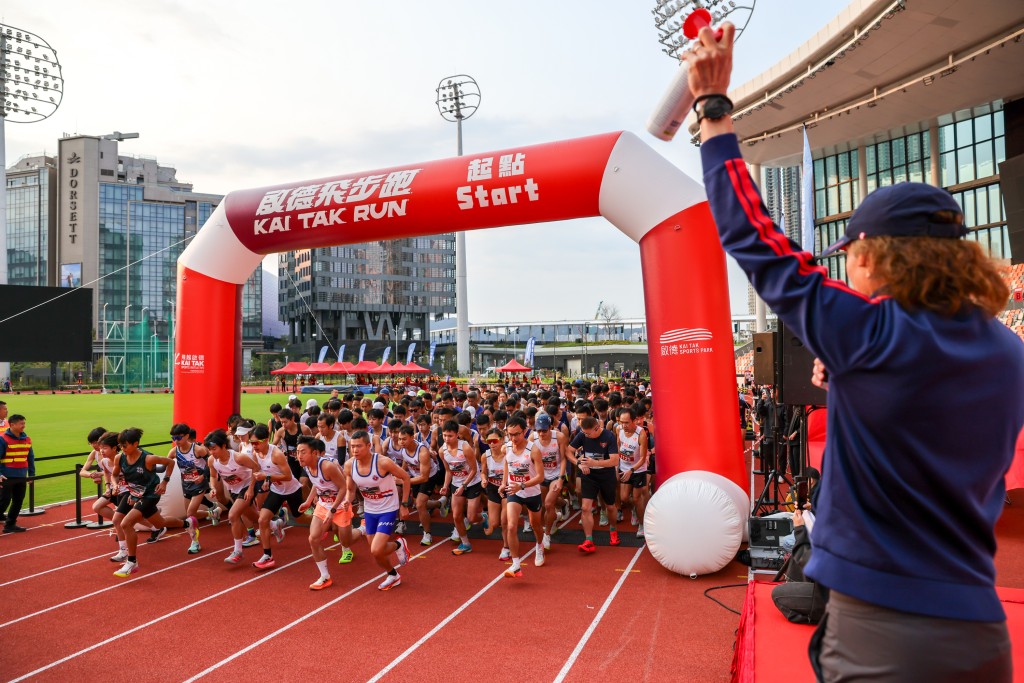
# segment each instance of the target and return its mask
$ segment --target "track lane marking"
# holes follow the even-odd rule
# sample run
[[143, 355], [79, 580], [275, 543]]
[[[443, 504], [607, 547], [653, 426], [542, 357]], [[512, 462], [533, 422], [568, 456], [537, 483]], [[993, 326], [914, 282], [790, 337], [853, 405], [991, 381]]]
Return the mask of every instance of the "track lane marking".
[[554, 683], [561, 683], [577, 660], [584, 647], [596, 629], [610, 605], [642, 553], [646, 546], [641, 546], [637, 551], [598, 612], [554, 680]]
[[[277, 630], [189, 678], [182, 683], [192, 683], [228, 663], [249, 652], [302, 622], [332, 606], [384, 577], [385, 573], [380, 573], [363, 583], [340, 596], [311, 611]], [[409, 561], [420, 558], [430, 551], [443, 546], [443, 543], [439, 542], [411, 557]]]

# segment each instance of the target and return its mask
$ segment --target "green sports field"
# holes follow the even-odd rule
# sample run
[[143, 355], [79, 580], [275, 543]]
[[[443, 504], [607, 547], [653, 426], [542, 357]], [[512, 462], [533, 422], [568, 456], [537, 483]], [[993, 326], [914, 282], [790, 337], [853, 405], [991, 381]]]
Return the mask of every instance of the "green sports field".
[[[10, 414], [22, 414], [27, 418], [26, 431], [32, 439], [36, 458], [89, 451], [86, 435], [95, 427], [101, 426], [114, 432], [129, 427], [138, 427], [144, 430], [143, 444], [169, 441], [169, 430], [172, 424], [172, 396], [167, 394], [97, 394], [15, 395], [7, 394], [0, 397], [7, 402]], [[75, 483], [73, 475], [36, 481], [36, 505], [73, 499], [75, 495]], [[242, 394], [242, 414], [259, 422], [269, 418], [268, 406], [276, 401], [285, 405], [288, 394], [259, 394]], [[85, 456], [36, 463], [36, 474], [74, 470], [75, 462], [84, 462]], [[95, 494], [95, 486], [83, 481], [83, 495]], [[170, 448], [169, 444], [149, 448], [154, 452], [165, 454]], [[326, 395], [316, 395], [321, 402]]]

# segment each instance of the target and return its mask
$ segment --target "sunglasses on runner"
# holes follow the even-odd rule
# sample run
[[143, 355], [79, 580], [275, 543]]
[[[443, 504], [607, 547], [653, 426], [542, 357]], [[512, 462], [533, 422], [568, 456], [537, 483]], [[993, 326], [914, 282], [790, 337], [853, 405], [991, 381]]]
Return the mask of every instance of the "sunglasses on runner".
[[181, 435], [171, 435], [171, 440], [174, 442], [180, 441], [185, 436]]
[[487, 439], [487, 443], [490, 444], [497, 444], [501, 443], [500, 439]]
[[250, 444], [258, 444], [267, 441], [267, 439], [249, 439], [248, 442]]
[[507, 436], [514, 438], [523, 435], [523, 431], [512, 432], [511, 431], [507, 432]]

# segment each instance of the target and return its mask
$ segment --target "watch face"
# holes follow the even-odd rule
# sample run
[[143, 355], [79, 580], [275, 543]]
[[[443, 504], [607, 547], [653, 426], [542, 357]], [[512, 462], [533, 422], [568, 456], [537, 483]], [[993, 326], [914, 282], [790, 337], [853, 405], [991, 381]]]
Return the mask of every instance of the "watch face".
[[705, 102], [703, 113], [705, 118], [716, 119], [721, 118], [731, 110], [728, 101], [721, 98], [711, 98]]

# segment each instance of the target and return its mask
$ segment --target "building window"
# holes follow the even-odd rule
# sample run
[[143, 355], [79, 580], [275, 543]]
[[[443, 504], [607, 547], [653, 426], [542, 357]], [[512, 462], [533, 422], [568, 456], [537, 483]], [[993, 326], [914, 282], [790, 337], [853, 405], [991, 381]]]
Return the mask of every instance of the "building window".
[[859, 201], [857, 186], [858, 172], [856, 149], [814, 160], [815, 218], [819, 219], [852, 211]]
[[941, 185], [948, 187], [994, 176], [998, 170], [998, 164], [1005, 160], [1005, 136], [1002, 103], [998, 101], [992, 104], [961, 111], [939, 117], [939, 149], [941, 156]]
[[865, 146], [867, 188], [869, 192], [882, 187], [905, 181], [928, 182], [931, 167], [929, 130], [920, 132], [870, 145]]

